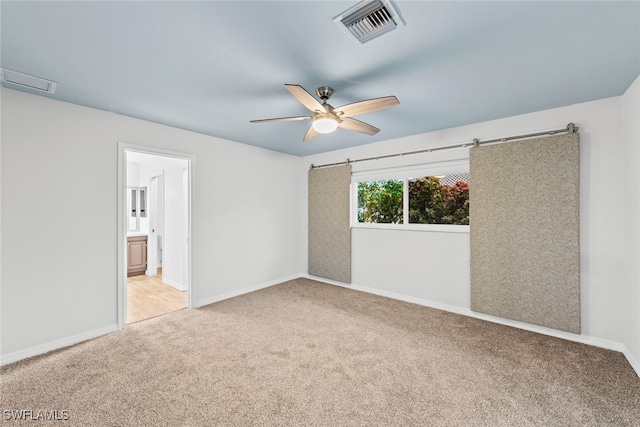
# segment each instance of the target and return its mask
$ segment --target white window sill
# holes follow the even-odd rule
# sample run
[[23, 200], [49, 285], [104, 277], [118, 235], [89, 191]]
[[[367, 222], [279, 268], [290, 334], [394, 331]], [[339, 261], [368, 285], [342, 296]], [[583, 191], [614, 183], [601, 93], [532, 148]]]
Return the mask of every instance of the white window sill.
[[470, 229], [469, 225], [432, 224], [390, 224], [368, 223], [356, 223], [351, 224], [351, 228], [366, 229], [381, 229], [390, 230], [434, 232], [453, 233], [469, 233]]

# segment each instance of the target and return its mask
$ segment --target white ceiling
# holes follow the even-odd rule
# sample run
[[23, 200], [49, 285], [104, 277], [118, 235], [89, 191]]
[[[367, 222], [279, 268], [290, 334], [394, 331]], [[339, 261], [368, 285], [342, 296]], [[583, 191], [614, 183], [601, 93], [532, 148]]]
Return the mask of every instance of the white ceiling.
[[[351, 41], [331, 20], [357, 2], [318, 1], [76, 2], [0, 2], [1, 25], [1, 67], [57, 81], [56, 93], [44, 96], [297, 155], [305, 155], [620, 95], [640, 73], [640, 2], [577, 2], [481, 2], [394, 1], [406, 25], [362, 46]], [[284, 83], [300, 84], [313, 94], [318, 86], [329, 85], [336, 90], [330, 102], [334, 107], [368, 98], [396, 95], [401, 106], [356, 117], [381, 129], [375, 137], [342, 130], [302, 143], [309, 121], [260, 124], [249, 124], [250, 119], [305, 115], [309, 112], [284, 89]]]

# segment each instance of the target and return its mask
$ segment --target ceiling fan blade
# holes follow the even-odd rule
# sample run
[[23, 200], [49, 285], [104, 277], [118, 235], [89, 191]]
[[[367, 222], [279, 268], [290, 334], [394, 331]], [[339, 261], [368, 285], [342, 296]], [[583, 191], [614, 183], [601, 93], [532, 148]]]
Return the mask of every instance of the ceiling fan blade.
[[375, 98], [344, 105], [335, 109], [334, 112], [342, 116], [340, 117], [348, 117], [384, 109], [399, 105], [398, 99], [394, 96], [386, 96], [388, 97]]
[[325, 113], [326, 111], [325, 107], [315, 98], [300, 85], [285, 84], [286, 89], [302, 104], [308, 109], [313, 112], [319, 111]]
[[274, 118], [266, 119], [254, 120], [250, 120], [251, 123], [259, 123], [276, 122], [293, 121], [308, 120], [312, 118], [311, 116], [299, 116], [297, 117], [292, 117]]
[[344, 129], [361, 133], [369, 135], [375, 135], [380, 129], [368, 124], [358, 120], [350, 118], [343, 118], [341, 122], [338, 125], [339, 127]]
[[316, 137], [318, 134], [318, 132], [311, 126], [305, 135], [303, 139], [303, 141], [309, 141]]

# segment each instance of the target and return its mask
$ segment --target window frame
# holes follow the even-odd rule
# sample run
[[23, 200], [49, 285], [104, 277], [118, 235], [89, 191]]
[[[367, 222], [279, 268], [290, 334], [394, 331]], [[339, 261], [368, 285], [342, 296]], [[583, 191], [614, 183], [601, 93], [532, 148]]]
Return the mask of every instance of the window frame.
[[[456, 233], [470, 233], [470, 225], [438, 224], [423, 224], [409, 223], [409, 191], [408, 180], [416, 178], [451, 174], [463, 172], [469, 173], [469, 163], [467, 159], [463, 161], [449, 161], [409, 168], [405, 167], [385, 169], [381, 170], [356, 172], [352, 174], [352, 180], [350, 186], [350, 224], [352, 229], [376, 229], [433, 232]], [[358, 222], [358, 182], [386, 180], [395, 179], [403, 180], [403, 222], [398, 224], [378, 223], [364, 223]]]
[[[140, 232], [141, 228], [141, 218], [147, 218], [147, 199], [148, 195], [146, 186], [127, 186], [127, 218], [128, 222], [127, 227], [127, 232]], [[135, 228], [131, 226], [131, 218], [135, 218]]]

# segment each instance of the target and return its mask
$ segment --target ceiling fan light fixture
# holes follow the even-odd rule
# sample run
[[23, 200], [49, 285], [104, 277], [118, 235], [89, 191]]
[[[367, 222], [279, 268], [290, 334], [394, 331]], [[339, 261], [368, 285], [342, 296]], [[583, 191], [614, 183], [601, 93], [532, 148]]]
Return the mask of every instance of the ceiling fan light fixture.
[[312, 127], [316, 132], [325, 134], [330, 133], [336, 130], [338, 126], [338, 122], [334, 119], [330, 117], [320, 117], [313, 120]]

